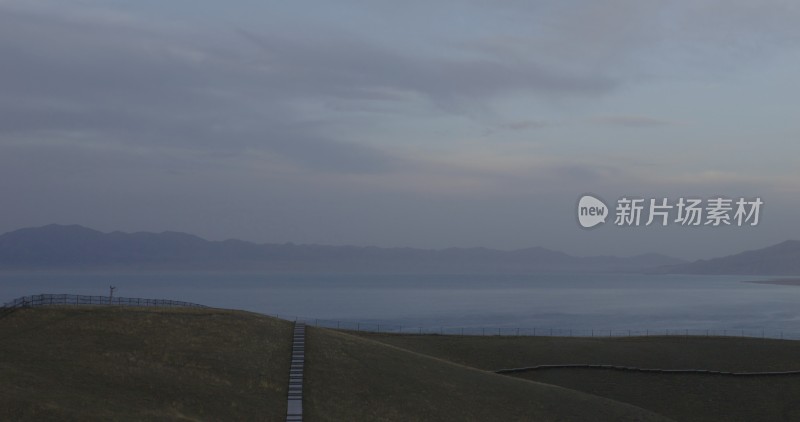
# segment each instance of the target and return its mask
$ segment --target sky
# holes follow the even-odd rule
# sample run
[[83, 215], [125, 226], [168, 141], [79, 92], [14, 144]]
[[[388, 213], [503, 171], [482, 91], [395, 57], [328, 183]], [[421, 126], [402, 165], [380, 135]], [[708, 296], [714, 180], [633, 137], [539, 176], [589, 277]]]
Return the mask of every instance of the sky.
[[[631, 255], [652, 251], [688, 259], [719, 256], [800, 238], [796, 211], [800, 205], [800, 107], [800, 4], [792, 1], [512, 1], [302, 1], [0, 0], [0, 232], [52, 223], [79, 224], [105, 231], [185, 231], [213, 240], [236, 238], [257, 242], [437, 248], [478, 246], [507, 249], [541, 246], [577, 255]], [[619, 227], [609, 222], [589, 231], [577, 225], [576, 202], [586, 192], [613, 202], [620, 197], [665, 198], [759, 197], [764, 201], [758, 226], [737, 227]]]

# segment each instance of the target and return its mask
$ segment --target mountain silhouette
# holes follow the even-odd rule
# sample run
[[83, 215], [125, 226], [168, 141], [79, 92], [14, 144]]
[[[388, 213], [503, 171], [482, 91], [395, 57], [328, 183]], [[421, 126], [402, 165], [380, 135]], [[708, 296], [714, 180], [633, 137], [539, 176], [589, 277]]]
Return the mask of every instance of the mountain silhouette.
[[660, 271], [669, 273], [735, 275], [800, 275], [800, 241], [794, 240], [788, 240], [775, 245], [760, 249], [747, 251], [740, 253], [723, 257], [663, 267]]
[[511, 273], [544, 272], [633, 272], [686, 262], [658, 254], [646, 254], [630, 257], [599, 256], [579, 257], [539, 247], [507, 251], [485, 248], [464, 248], [430, 249], [282, 244], [259, 244], [239, 240], [209, 241], [190, 234], [169, 231], [158, 233], [141, 232], [131, 233], [116, 232], [106, 233], [77, 225], [52, 225], [21, 229], [0, 235], [0, 270], [157, 270], [317, 272], [352, 273]]

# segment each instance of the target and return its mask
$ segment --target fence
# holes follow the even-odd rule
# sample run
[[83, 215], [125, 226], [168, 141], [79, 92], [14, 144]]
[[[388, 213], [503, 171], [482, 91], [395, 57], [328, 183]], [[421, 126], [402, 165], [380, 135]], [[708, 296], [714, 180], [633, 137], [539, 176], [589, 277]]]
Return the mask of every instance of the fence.
[[[766, 338], [788, 340], [800, 340], [800, 332], [757, 329], [584, 329], [531, 327], [527, 328], [493, 327], [460, 327], [405, 325], [390, 323], [364, 322], [343, 320], [336, 320], [274, 314], [265, 314], [276, 318], [298, 322], [302, 321], [309, 325], [344, 330], [381, 333], [474, 336], [539, 336], [562, 337], [638, 337], [646, 336], [719, 337]], [[57, 305], [99, 305], [170, 307], [191, 307], [208, 308], [208, 306], [187, 302], [162, 299], [152, 299], [60, 294], [40, 294], [17, 298], [0, 308], [0, 314], [11, 311], [16, 308]]]
[[741, 372], [720, 371], [699, 369], [673, 369], [645, 368], [614, 365], [590, 364], [552, 364], [550, 365], [541, 365], [529, 367], [512, 368], [496, 370], [495, 373], [502, 374], [509, 374], [554, 369], [593, 369], [635, 372], [666, 374], [703, 374], [727, 376], [740, 377], [767, 376], [783, 376], [790, 375], [795, 376], [800, 375], [800, 370], [781, 371]]
[[120, 306], [159, 307], [194, 307], [207, 308], [207, 306], [188, 302], [162, 299], [154, 299], [98, 296], [60, 294], [41, 294], [37, 295], [23, 296], [5, 304], [3, 308], [7, 310], [24, 307], [33, 307], [59, 305], [90, 305], [107, 306], [111, 305]]
[[750, 329], [605, 329], [530, 327], [463, 327], [404, 325], [393, 323], [361, 322], [357, 321], [322, 319], [317, 318], [271, 314], [278, 318], [293, 321], [302, 321], [309, 325], [327, 328], [363, 332], [430, 335], [483, 336], [521, 336], [566, 337], [612, 337], [616, 338], [625, 337], [665, 336], [686, 337], [727, 337], [764, 338], [790, 340], [800, 340], [800, 332], [794, 332], [778, 330]]

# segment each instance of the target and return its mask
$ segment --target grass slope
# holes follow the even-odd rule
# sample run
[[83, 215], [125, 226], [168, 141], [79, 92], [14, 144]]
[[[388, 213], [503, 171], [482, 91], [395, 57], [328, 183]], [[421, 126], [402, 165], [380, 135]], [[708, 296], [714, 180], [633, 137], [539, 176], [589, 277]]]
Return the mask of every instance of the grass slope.
[[666, 420], [665, 418], [636, 407], [576, 391], [489, 373], [383, 344], [345, 333], [325, 329], [309, 328], [306, 343], [306, 361], [305, 412], [309, 421], [557, 421], [617, 420], [626, 421]]
[[[693, 368], [732, 371], [766, 371], [795, 370], [800, 368], [800, 342], [741, 338], [668, 337], [609, 338], [598, 339], [551, 337], [479, 337], [391, 335], [359, 333], [368, 338], [478, 368], [494, 369], [564, 363], [612, 364], [656, 368]], [[800, 376], [778, 377], [738, 378], [707, 375], [689, 375], [632, 373], [607, 370], [554, 369], [514, 375], [521, 378], [565, 387], [636, 405], [681, 421], [775, 421], [800, 420]]]
[[573, 363], [604, 364], [672, 369], [692, 368], [731, 371], [775, 371], [800, 369], [800, 341], [792, 341], [729, 337], [700, 337], [666, 336], [603, 338], [507, 336], [453, 336], [380, 334], [361, 332], [359, 336], [465, 365], [488, 370], [549, 364], [569, 364]]
[[279, 420], [284, 417], [291, 337], [291, 323], [244, 312], [215, 310], [81, 307], [22, 309], [0, 319], [0, 420], [58, 420]]
[[706, 375], [683, 375], [636, 373], [607, 370], [550, 370], [524, 373], [517, 376], [525, 379], [557, 385], [603, 396], [640, 406], [682, 421], [800, 421], [800, 403], [797, 399], [800, 394], [800, 376], [780, 377], [737, 378]]
[[[666, 368], [702, 368], [739, 371], [796, 369], [800, 364], [800, 342], [731, 338], [658, 337], [609, 339], [503, 337], [409, 336], [346, 333], [312, 327], [308, 330], [305, 399], [305, 411], [308, 421], [394, 421], [663, 420], [662, 414], [677, 420], [800, 420], [800, 406], [793, 398], [800, 396], [800, 378], [729, 378], [716, 376], [627, 373], [602, 370], [549, 370], [506, 377], [481, 370], [554, 363], [603, 363]], [[284, 420], [292, 323], [250, 313], [208, 309], [86, 308], [22, 309], [0, 318], [0, 420]]]

